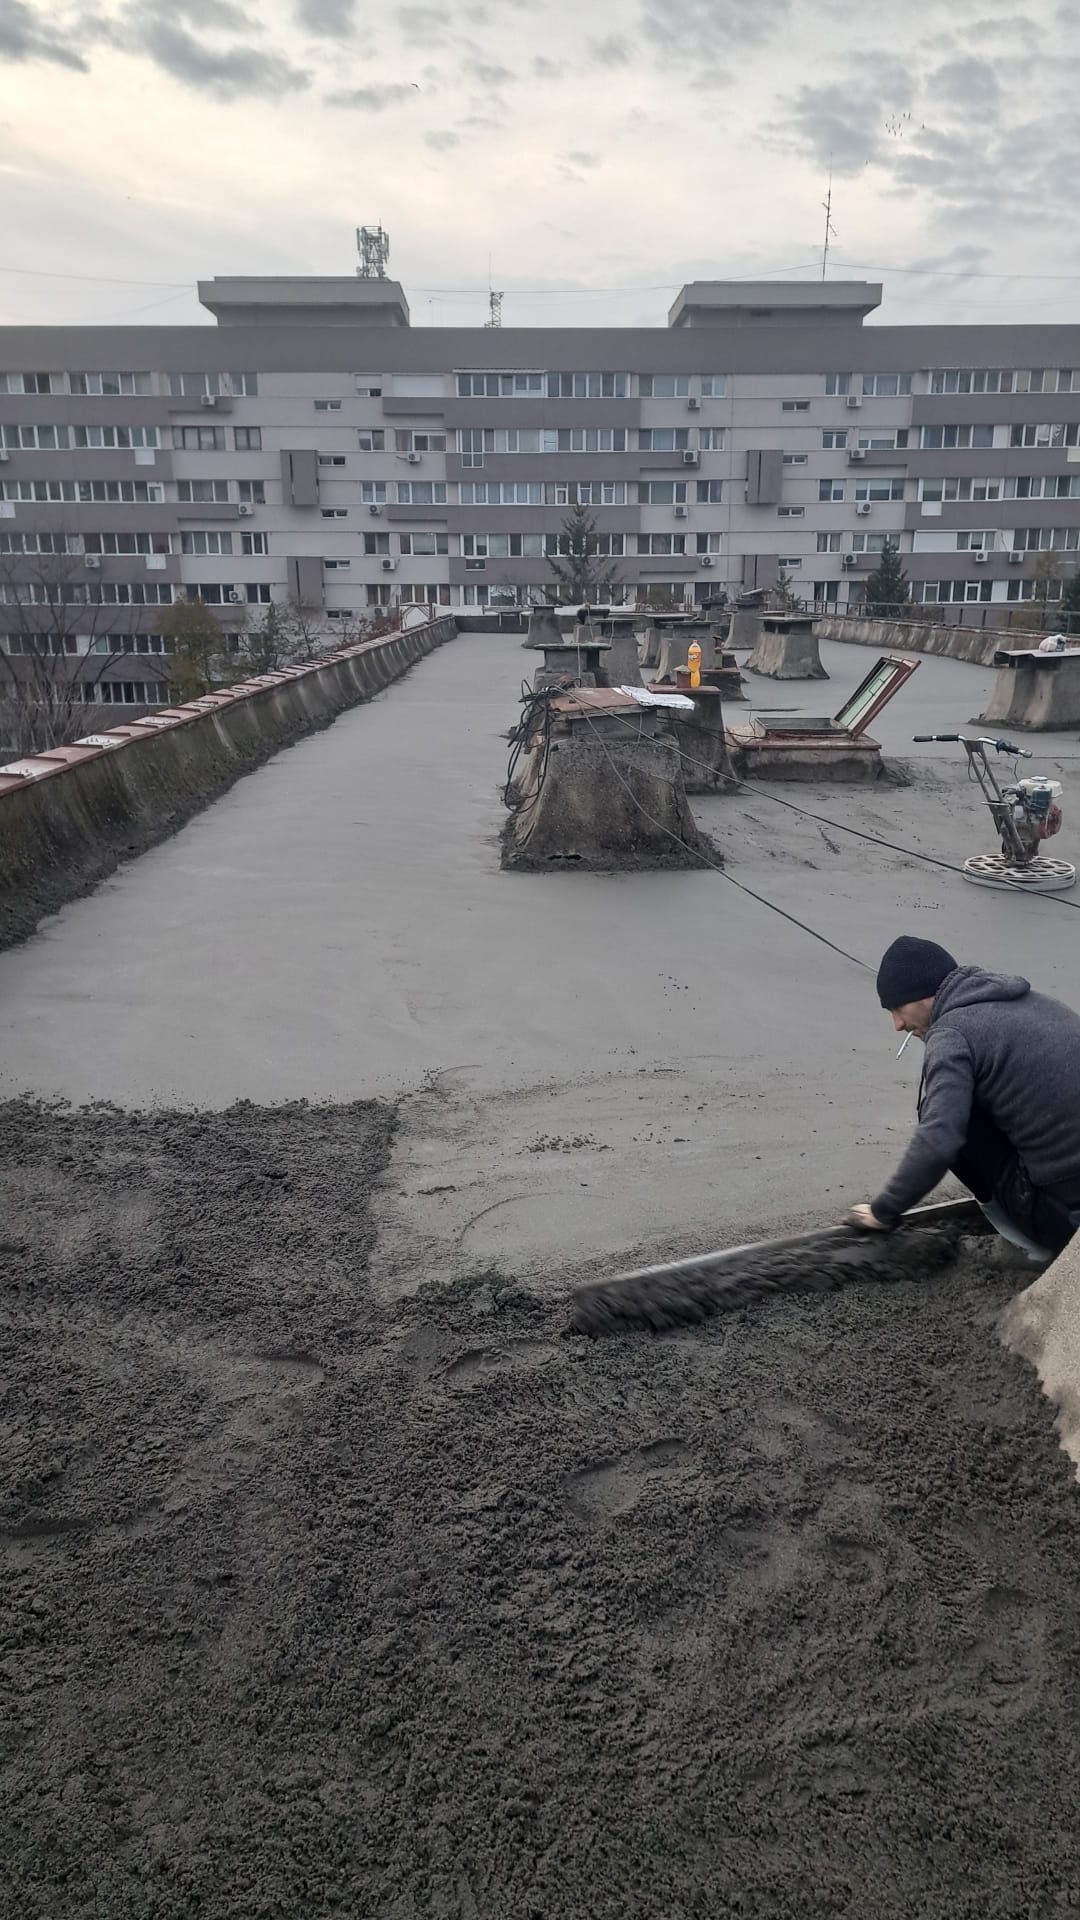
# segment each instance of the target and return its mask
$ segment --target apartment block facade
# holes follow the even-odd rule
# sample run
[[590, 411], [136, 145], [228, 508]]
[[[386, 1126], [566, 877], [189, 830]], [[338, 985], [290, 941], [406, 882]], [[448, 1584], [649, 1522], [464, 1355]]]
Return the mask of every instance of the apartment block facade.
[[328, 631], [406, 602], [461, 608], [523, 604], [545, 596], [569, 506], [588, 504], [626, 601], [661, 592], [692, 605], [774, 583], [782, 572], [807, 604], [854, 608], [886, 538], [899, 543], [915, 600], [955, 609], [968, 602], [1014, 604], [1034, 595], [1039, 554], [1054, 549], [1064, 578], [1080, 560], [1080, 326], [887, 327], [868, 323], [882, 290], [867, 283], [697, 283], [682, 290], [663, 329], [414, 329], [397, 282], [355, 279], [214, 280], [199, 287], [215, 327], [0, 328], [0, 646], [24, 648], [27, 609], [59, 593], [81, 610], [63, 621], [67, 651], [114, 652], [105, 681], [120, 704], [152, 704], [165, 695], [159, 608], [196, 593], [218, 611], [226, 633], [273, 600], [299, 604]]

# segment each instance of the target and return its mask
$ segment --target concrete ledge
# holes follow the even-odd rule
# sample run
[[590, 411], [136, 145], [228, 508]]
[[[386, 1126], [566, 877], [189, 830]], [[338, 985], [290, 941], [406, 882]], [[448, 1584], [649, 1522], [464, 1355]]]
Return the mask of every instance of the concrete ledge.
[[992, 666], [996, 652], [1036, 647], [1043, 633], [961, 625], [957, 623], [882, 620], [843, 615], [825, 615], [816, 620], [816, 631], [819, 638], [872, 647], [880, 652], [927, 653], [982, 666]]
[[242, 776], [300, 738], [331, 723], [342, 712], [369, 699], [459, 630], [455, 614], [355, 646], [308, 666], [287, 668], [128, 724], [115, 726], [73, 745], [17, 761], [0, 770], [0, 948], [29, 936], [42, 917], [91, 889], [123, 860], [170, 835]]
[[1002, 726], [1024, 730], [1062, 730], [1080, 724], [1080, 651], [1042, 654], [1033, 649], [999, 652], [995, 657], [997, 674], [985, 712], [978, 717], [979, 724]]

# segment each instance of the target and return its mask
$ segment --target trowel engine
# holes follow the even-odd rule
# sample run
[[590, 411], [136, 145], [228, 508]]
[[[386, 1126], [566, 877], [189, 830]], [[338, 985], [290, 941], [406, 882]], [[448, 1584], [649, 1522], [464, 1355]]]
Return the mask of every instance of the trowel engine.
[[[1059, 891], [1074, 885], [1076, 877], [1075, 865], [1060, 859], [1048, 858], [1041, 852], [1042, 844], [1059, 833], [1063, 820], [1061, 782], [1041, 776], [1019, 778], [1019, 760], [1032, 757], [1030, 752], [1006, 740], [987, 737], [969, 738], [956, 733], [914, 737], [919, 741], [933, 740], [960, 744], [966, 753], [970, 778], [977, 781], [992, 816], [1002, 852], [976, 855], [964, 860], [963, 875], [975, 884], [1031, 891]], [[990, 754], [1010, 756], [1015, 763], [1012, 783], [1001, 786], [991, 761]]]

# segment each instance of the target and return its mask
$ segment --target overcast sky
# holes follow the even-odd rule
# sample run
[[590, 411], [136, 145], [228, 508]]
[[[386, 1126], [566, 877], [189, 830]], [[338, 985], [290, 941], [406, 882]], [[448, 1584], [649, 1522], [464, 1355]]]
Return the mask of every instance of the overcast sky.
[[1080, 0], [658, 0], [415, 0], [89, 0], [68, 10], [56, 0], [0, 0], [0, 61], [4, 61], [0, 317], [4, 322], [199, 321], [193, 281], [217, 273], [352, 273], [356, 224], [382, 222], [392, 237], [391, 272], [404, 283], [416, 325], [476, 324], [486, 318], [488, 273], [506, 293], [503, 324], [663, 324], [675, 289], [688, 278], [819, 275], [826, 187], [832, 166], [836, 239], [829, 275], [884, 279], [883, 321], [1071, 319], [1080, 314]]

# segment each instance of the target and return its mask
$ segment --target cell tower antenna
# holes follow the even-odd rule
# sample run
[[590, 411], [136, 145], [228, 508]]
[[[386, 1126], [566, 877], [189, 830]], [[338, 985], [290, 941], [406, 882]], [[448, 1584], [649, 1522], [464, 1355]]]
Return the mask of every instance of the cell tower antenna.
[[362, 226], [356, 230], [356, 240], [359, 257], [357, 276], [366, 279], [386, 279], [390, 250], [390, 238], [380, 225], [376, 227]]
[[826, 215], [821, 278], [825, 282], [830, 242], [839, 237], [832, 222], [832, 171], [830, 167], [827, 200], [822, 204]]
[[502, 327], [502, 304], [504, 296], [504, 292], [491, 289], [489, 293], [489, 320], [486, 324], [487, 329], [497, 329]]

